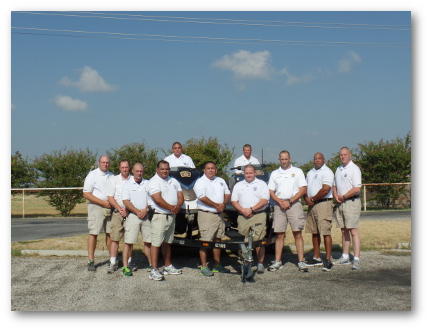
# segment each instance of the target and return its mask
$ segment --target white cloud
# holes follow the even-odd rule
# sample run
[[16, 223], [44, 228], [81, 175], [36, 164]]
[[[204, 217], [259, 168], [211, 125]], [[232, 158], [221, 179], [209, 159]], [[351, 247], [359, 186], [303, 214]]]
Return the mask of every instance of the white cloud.
[[314, 75], [310, 74], [306, 74], [299, 76], [294, 75], [288, 71], [288, 70], [286, 67], [280, 71], [281, 74], [286, 76], [287, 78], [287, 83], [289, 86], [297, 84], [302, 84], [307, 83], [315, 79]]
[[355, 65], [362, 62], [362, 60], [360, 56], [355, 52], [353, 51], [349, 51], [346, 56], [339, 60], [338, 65], [338, 72], [342, 73], [346, 73], [351, 71], [354, 65]]
[[81, 71], [80, 77], [78, 81], [72, 81], [68, 76], [64, 77], [60, 80], [60, 84], [67, 86], [71, 86], [79, 88], [83, 92], [109, 92], [115, 90], [115, 87], [106, 82], [100, 74], [94, 69], [86, 65]]
[[87, 103], [81, 100], [77, 99], [75, 99], [69, 96], [60, 95], [56, 97], [54, 101], [56, 105], [64, 110], [69, 111], [86, 111], [87, 107]]
[[221, 69], [232, 71], [236, 79], [269, 79], [273, 71], [273, 70], [270, 64], [270, 57], [271, 55], [269, 51], [251, 52], [245, 50], [241, 50], [234, 53], [225, 55], [213, 63], [214, 66]]

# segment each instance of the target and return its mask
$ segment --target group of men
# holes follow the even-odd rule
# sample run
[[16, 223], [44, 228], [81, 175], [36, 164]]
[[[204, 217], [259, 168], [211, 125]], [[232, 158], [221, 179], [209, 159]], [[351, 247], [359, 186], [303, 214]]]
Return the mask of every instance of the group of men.
[[[275, 235], [275, 258], [267, 269], [273, 272], [282, 268], [282, 255], [287, 227], [290, 223], [297, 251], [299, 271], [307, 271], [310, 266], [323, 265], [323, 270], [330, 271], [333, 266], [331, 230], [333, 219], [341, 229], [343, 253], [337, 264], [350, 264], [349, 250], [352, 238], [354, 254], [351, 269], [359, 269], [360, 243], [358, 228], [361, 206], [359, 197], [361, 184], [361, 171], [352, 161], [351, 151], [346, 147], [341, 148], [339, 154], [342, 165], [337, 168], [335, 175], [325, 164], [324, 154], [317, 152], [314, 156], [314, 167], [305, 175], [301, 169], [293, 166], [290, 153], [284, 150], [279, 153], [280, 167], [271, 173], [268, 184], [258, 178], [254, 165], [260, 165], [258, 159], [252, 156], [252, 146], [246, 143], [243, 147], [243, 155], [235, 160], [236, 174], [243, 174], [245, 179], [235, 184], [231, 193], [224, 179], [217, 176], [217, 165], [210, 160], [203, 165], [203, 174], [195, 183], [193, 188], [197, 198], [198, 213], [197, 217], [200, 239], [209, 242], [220, 241], [225, 235], [223, 212], [229, 201], [238, 213], [238, 232], [246, 237], [251, 229], [254, 240], [262, 240], [266, 234], [266, 209], [271, 199], [274, 205], [273, 231]], [[104, 155], [99, 158], [98, 167], [87, 175], [84, 185], [84, 196], [88, 201], [88, 271], [95, 271], [94, 255], [98, 234], [106, 232], [106, 244], [110, 253], [110, 261], [106, 272], [113, 273], [118, 269], [118, 253], [119, 241], [124, 237], [124, 247], [122, 257], [122, 274], [130, 277], [138, 268], [132, 257], [133, 245], [137, 243], [140, 232], [143, 240], [143, 252], [149, 263], [150, 279], [163, 280], [165, 275], [178, 275], [183, 273], [172, 264], [171, 247], [174, 238], [175, 216], [180, 212], [184, 199], [180, 183], [169, 175], [170, 167], [184, 167], [195, 168], [193, 160], [182, 152], [182, 145], [175, 141], [172, 146], [172, 154], [157, 163], [156, 174], [149, 180], [143, 179], [144, 167], [141, 163], [134, 164], [130, 176], [130, 163], [123, 159], [119, 164], [119, 175], [113, 175], [109, 170], [109, 157]], [[213, 267], [209, 267], [208, 250], [203, 248], [199, 250], [200, 264], [200, 273], [205, 276], [213, 276], [216, 272], [226, 273], [231, 272], [221, 264], [221, 249], [213, 248]], [[306, 226], [306, 232], [312, 233], [313, 255], [312, 260], [305, 260], [302, 231]], [[256, 247], [257, 273], [264, 273], [265, 248]], [[326, 253], [323, 261], [320, 252], [321, 234], [323, 238]], [[302, 197], [308, 206], [307, 218], [300, 201]], [[164, 261], [164, 267], [158, 268], [160, 250]]]

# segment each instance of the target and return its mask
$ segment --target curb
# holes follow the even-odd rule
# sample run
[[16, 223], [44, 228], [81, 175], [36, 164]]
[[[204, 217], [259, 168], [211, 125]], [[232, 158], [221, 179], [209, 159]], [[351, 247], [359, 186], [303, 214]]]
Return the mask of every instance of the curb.
[[[84, 250], [21, 250], [21, 254], [24, 255], [32, 255], [36, 254], [40, 256], [78, 256], [87, 257], [88, 255], [88, 251]], [[109, 257], [109, 255], [108, 251], [96, 251], [96, 257]]]

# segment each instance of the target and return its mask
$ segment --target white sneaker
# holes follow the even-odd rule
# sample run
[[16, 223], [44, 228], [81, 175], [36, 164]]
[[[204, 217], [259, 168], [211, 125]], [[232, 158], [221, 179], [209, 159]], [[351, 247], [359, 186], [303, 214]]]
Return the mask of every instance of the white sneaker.
[[165, 266], [163, 270], [163, 275], [177, 275], [182, 274], [182, 270], [180, 270], [176, 268], [172, 265], [168, 266]]
[[268, 267], [268, 271], [275, 271], [279, 270], [283, 268], [282, 262], [280, 261], [273, 261], [271, 265]]
[[346, 258], [342, 257], [336, 262], [336, 264], [341, 265], [348, 265], [352, 263], [350, 261], [349, 258]]
[[150, 273], [149, 278], [150, 279], [157, 281], [160, 281], [164, 279], [164, 277], [158, 270], [158, 269], [153, 268]]

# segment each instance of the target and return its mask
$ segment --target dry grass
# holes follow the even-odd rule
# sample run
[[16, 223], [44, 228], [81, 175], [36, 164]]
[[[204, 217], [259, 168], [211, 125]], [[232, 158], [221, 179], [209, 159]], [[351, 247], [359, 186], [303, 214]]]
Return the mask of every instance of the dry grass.
[[[362, 247], [363, 250], [371, 250], [392, 249], [396, 248], [399, 242], [411, 242], [411, 221], [363, 221], [360, 225], [360, 231]], [[86, 250], [87, 238], [87, 234], [77, 236], [64, 238], [54, 238], [39, 240], [12, 243], [12, 250], [34, 249], [47, 250]], [[332, 231], [333, 239], [333, 244], [341, 245], [341, 240], [340, 229], [334, 227]], [[106, 250], [104, 235], [98, 235], [97, 249]], [[288, 229], [286, 244], [294, 245], [294, 241], [290, 230]], [[305, 245], [311, 245], [311, 235], [304, 233]], [[136, 250], [141, 250], [141, 244], [136, 244]], [[122, 243], [120, 243], [120, 248], [122, 251]]]
[[[411, 242], [411, 223], [408, 219], [403, 221], [361, 221], [359, 230], [361, 239], [361, 248], [364, 250], [389, 249], [396, 248], [399, 242]], [[333, 244], [341, 245], [341, 233], [340, 229], [333, 226], [332, 231]], [[305, 245], [312, 245], [311, 234], [303, 233]], [[288, 230], [286, 241], [285, 243], [294, 245], [294, 240], [290, 230]]]
[[[34, 193], [26, 193], [24, 197], [24, 208], [25, 216], [55, 216], [60, 215], [60, 212], [50, 205], [48, 201], [48, 197], [44, 196], [39, 196]], [[23, 209], [22, 194], [19, 193], [11, 195], [11, 213], [12, 217], [21, 217]], [[82, 215], [87, 214], [87, 206], [85, 202], [79, 204], [75, 206], [71, 213], [72, 216]]]

